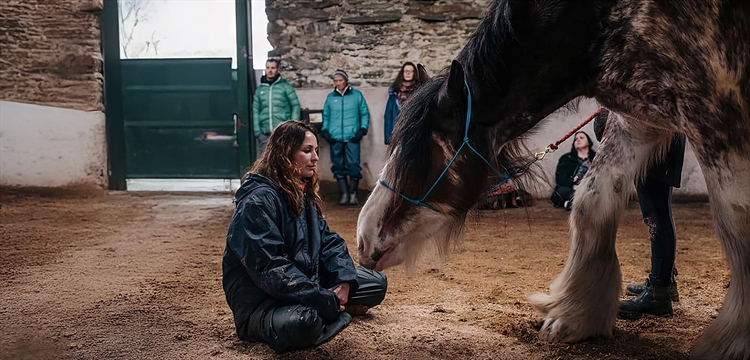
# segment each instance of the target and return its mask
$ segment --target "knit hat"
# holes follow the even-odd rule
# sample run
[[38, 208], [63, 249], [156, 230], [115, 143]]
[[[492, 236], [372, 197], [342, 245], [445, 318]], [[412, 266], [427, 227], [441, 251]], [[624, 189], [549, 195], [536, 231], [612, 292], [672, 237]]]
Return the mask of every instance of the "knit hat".
[[331, 76], [332, 78], [336, 76], [337, 75], [342, 76], [347, 83], [348, 83], [349, 79], [348, 75], [344, 70], [338, 69], [336, 70], [335, 70]]

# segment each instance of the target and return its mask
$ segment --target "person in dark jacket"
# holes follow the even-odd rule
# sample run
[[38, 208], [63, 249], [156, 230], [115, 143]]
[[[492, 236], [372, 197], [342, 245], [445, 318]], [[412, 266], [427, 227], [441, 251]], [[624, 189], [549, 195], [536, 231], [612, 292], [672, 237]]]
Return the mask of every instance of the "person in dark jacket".
[[327, 97], [323, 108], [321, 134], [330, 144], [331, 170], [338, 183], [341, 195], [340, 205], [358, 205], [357, 191], [360, 179], [362, 178], [360, 160], [360, 142], [369, 130], [370, 116], [368, 106], [362, 93], [350, 86], [348, 74], [342, 70], [336, 70], [332, 76], [335, 88]]
[[388, 100], [386, 106], [384, 117], [384, 138], [385, 144], [389, 144], [396, 119], [400, 113], [402, 105], [408, 100], [412, 93], [422, 85], [426, 80], [420, 74], [416, 65], [411, 62], [405, 62], [402, 67], [393, 83], [388, 89]]
[[574, 141], [571, 147], [571, 151], [565, 154], [559, 159], [556, 170], [556, 184], [555, 189], [551, 197], [554, 207], [563, 207], [567, 210], [571, 209], [573, 196], [578, 185], [588, 170], [596, 154], [593, 148], [593, 143], [588, 134], [582, 131], [577, 131], [574, 136]]
[[[662, 316], [673, 314], [672, 301], [680, 301], [675, 280], [677, 273], [675, 266], [676, 242], [676, 235], [671, 206], [672, 188], [680, 188], [686, 138], [684, 134], [675, 133], [672, 138], [669, 150], [665, 158], [653, 164], [647, 169], [645, 177], [635, 185], [644, 222], [649, 228], [651, 247], [651, 269], [645, 284], [630, 284], [626, 286], [627, 294], [638, 296], [633, 299], [624, 300], [620, 302], [618, 316], [628, 319], [639, 319], [644, 313]], [[603, 108], [595, 120], [595, 135], [600, 140], [605, 134], [606, 122], [610, 112]]]
[[228, 230], [222, 264], [223, 272], [223, 286], [228, 304], [232, 311], [238, 337], [242, 340], [267, 343], [278, 353], [322, 344], [344, 329], [352, 321], [352, 315], [361, 315], [382, 301], [386, 293], [387, 279], [382, 273], [360, 267], [355, 267], [344, 240], [336, 233], [330, 230], [322, 212], [322, 202], [318, 192], [318, 146], [314, 128], [300, 121], [289, 121], [281, 124], [270, 135], [268, 149], [243, 178], [243, 183], [236, 193], [236, 209]]
[[268, 141], [269, 136], [273, 129], [281, 123], [288, 120], [299, 120], [301, 115], [299, 100], [294, 89], [286, 80], [281, 77], [280, 70], [280, 60], [276, 59], [268, 59], [266, 63], [265, 75], [261, 77], [261, 83], [255, 91], [253, 99], [252, 108], [253, 134], [256, 140], [256, 145], [257, 157], [260, 157]]

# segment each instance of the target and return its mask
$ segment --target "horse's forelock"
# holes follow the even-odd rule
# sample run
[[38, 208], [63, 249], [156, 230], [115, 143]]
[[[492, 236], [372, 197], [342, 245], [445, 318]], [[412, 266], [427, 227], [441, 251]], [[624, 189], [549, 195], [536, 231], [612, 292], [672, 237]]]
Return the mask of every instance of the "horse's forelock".
[[417, 193], [423, 189], [424, 176], [430, 172], [431, 166], [432, 130], [430, 124], [430, 118], [437, 94], [440, 92], [440, 87], [443, 81], [439, 78], [434, 78], [414, 93], [404, 105], [398, 118], [391, 145], [391, 158], [387, 169], [391, 175], [392, 186], [400, 192], [419, 198], [422, 194]]

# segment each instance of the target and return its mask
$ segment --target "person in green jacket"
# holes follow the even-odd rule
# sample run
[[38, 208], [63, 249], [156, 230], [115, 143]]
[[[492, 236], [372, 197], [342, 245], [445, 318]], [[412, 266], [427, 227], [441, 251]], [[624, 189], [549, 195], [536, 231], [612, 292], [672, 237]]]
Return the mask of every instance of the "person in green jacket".
[[370, 116], [367, 104], [361, 92], [351, 87], [348, 82], [349, 78], [347, 73], [343, 70], [334, 70], [333, 77], [335, 88], [327, 97], [323, 108], [321, 135], [329, 142], [331, 150], [331, 170], [338, 183], [341, 195], [340, 205], [358, 205], [357, 192], [359, 181], [362, 177], [360, 161], [360, 142], [367, 133], [369, 128]]
[[271, 133], [280, 123], [289, 120], [299, 120], [300, 116], [300, 105], [295, 90], [286, 80], [282, 78], [279, 72], [280, 64], [280, 60], [276, 59], [268, 59], [265, 66], [265, 75], [261, 77], [261, 83], [255, 92], [253, 100], [253, 133], [256, 140], [257, 157], [260, 157], [265, 148]]

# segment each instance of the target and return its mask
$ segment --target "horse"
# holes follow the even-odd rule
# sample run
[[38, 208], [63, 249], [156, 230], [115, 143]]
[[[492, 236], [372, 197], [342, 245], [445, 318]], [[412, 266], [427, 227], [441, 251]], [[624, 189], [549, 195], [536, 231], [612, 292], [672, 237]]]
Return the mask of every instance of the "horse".
[[357, 227], [357, 257], [361, 265], [379, 270], [402, 264], [412, 272], [421, 249], [432, 243], [443, 255], [461, 231], [468, 213], [492, 185], [487, 178], [496, 169], [512, 175], [523, 161], [517, 141], [550, 114], [583, 98], [593, 98], [610, 111], [605, 136], [590, 170], [577, 191], [570, 219], [571, 247], [565, 267], [549, 287], [549, 293], [529, 294], [528, 299], [544, 318], [539, 337], [550, 342], [575, 342], [594, 337], [612, 337], [622, 279], [615, 247], [615, 237], [620, 214], [626, 204], [634, 181], [640, 179], [650, 164], [664, 156], [673, 134], [683, 132], [691, 143], [705, 177], [713, 219], [732, 277], [720, 314], [694, 345], [690, 355], [696, 358], [750, 359], [750, 1], [698, 0], [669, 1], [651, 0], [494, 0], [450, 67], [421, 87], [403, 107], [379, 180], [360, 212]]

